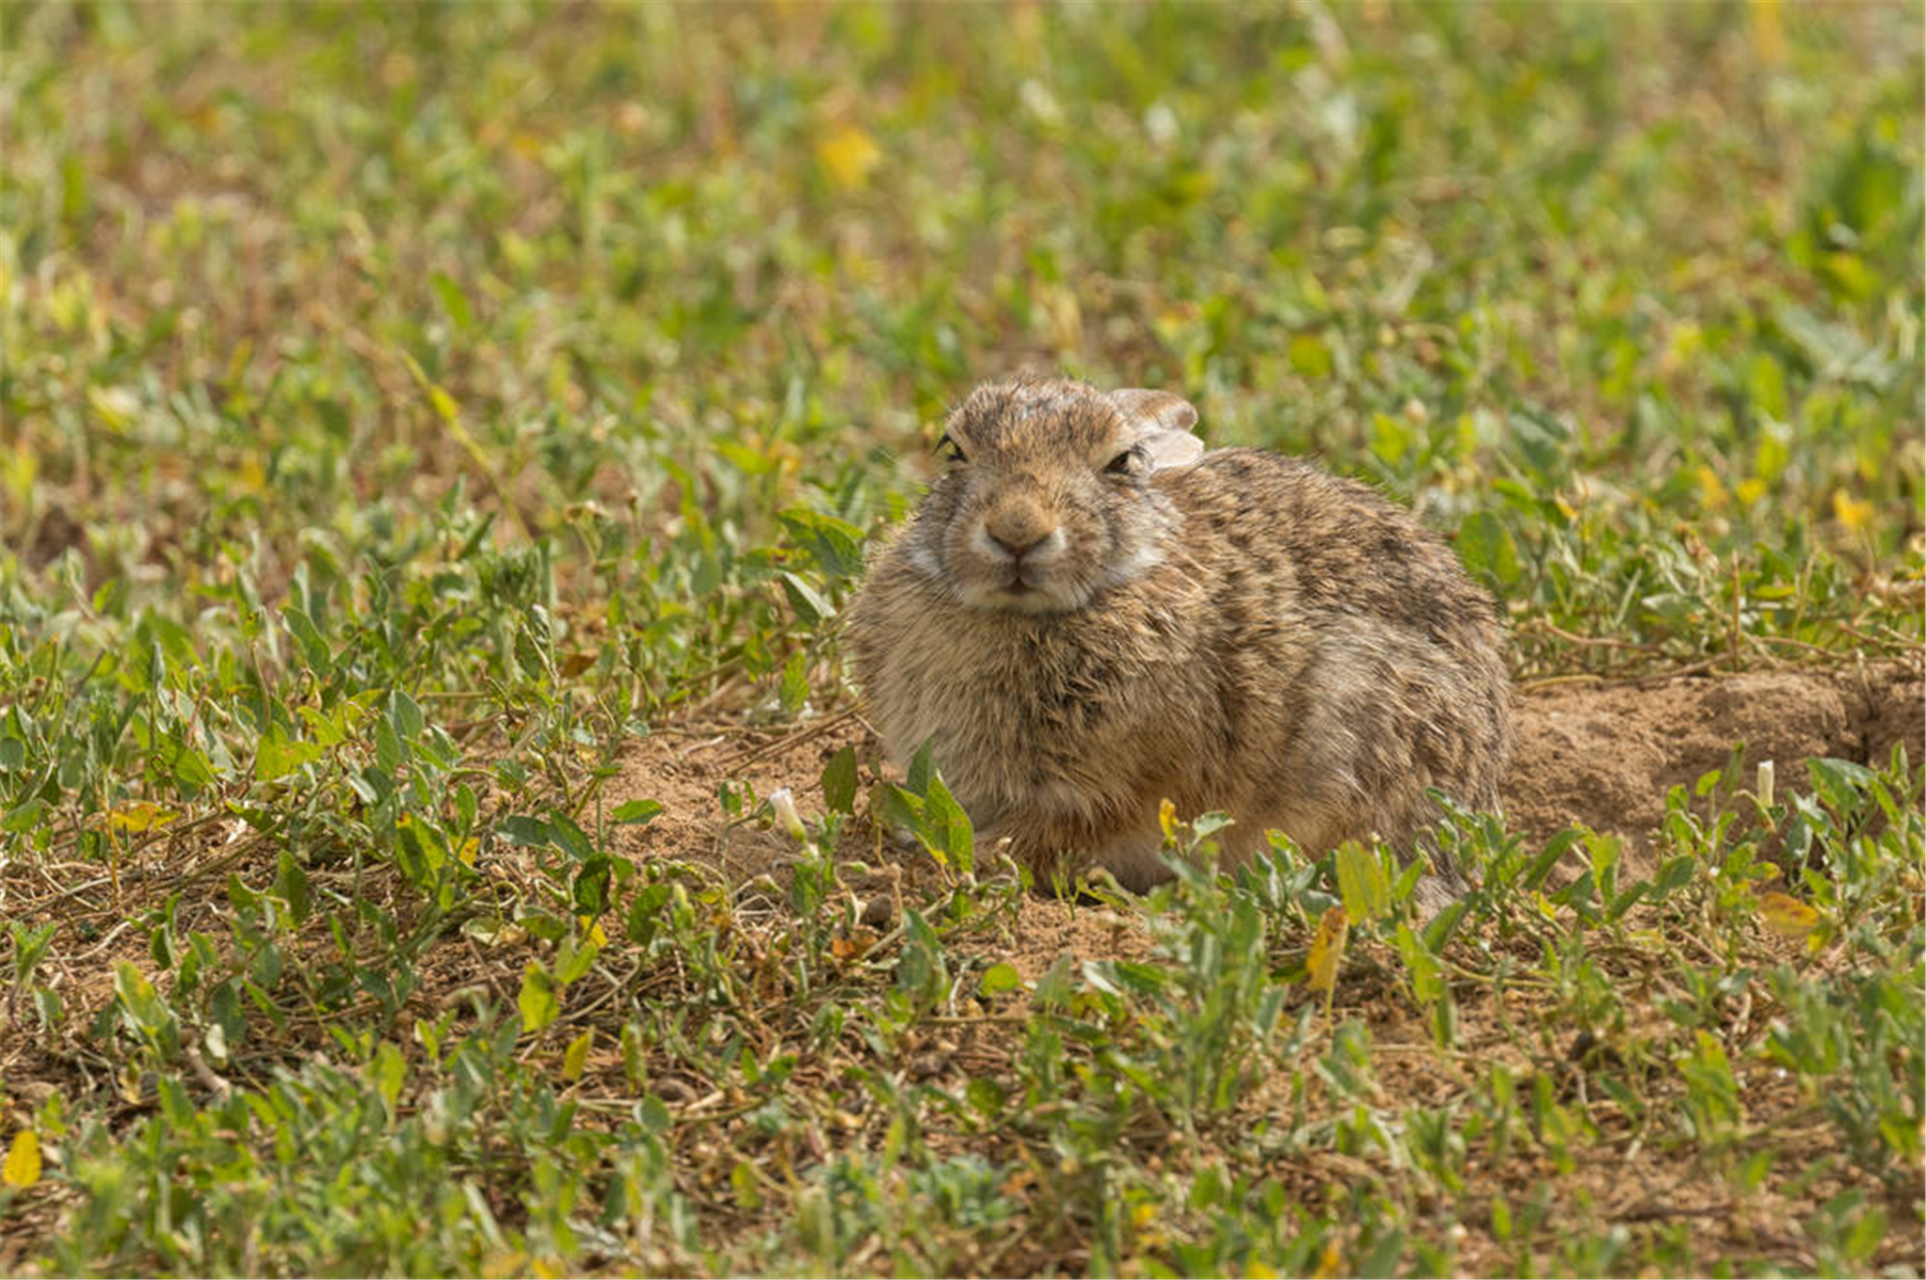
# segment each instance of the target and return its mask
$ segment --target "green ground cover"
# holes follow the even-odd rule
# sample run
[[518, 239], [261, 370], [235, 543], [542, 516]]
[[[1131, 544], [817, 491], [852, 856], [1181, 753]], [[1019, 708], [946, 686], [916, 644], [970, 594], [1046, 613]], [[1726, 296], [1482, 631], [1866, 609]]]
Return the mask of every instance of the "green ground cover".
[[[1081, 910], [1142, 945], [1030, 975], [1004, 958], [1040, 907], [918, 796], [931, 858], [873, 930], [850, 886], [873, 823], [846, 754], [795, 778], [804, 825], [756, 900], [701, 857], [627, 857], [642, 824], [684, 816], [607, 788], [631, 753], [680, 731], [775, 743], [849, 707], [834, 628], [871, 539], [914, 502], [935, 420], [974, 380], [1026, 366], [1185, 392], [1212, 440], [1307, 452], [1414, 505], [1510, 607], [1520, 683], [1918, 662], [1922, 640], [1922, 8], [1909, 5], [1322, 5], [0, 5], [0, 915], [8, 929], [0, 1035], [0, 1268], [63, 1274], [666, 1273], [1919, 1273], [1922, 1216], [1923, 830], [1918, 759], [1782, 765], [1774, 789], [1740, 766], [1677, 795], [1647, 875], [1603, 835], [1534, 839], [1467, 816], [1457, 836], [1484, 885], [1444, 927], [1423, 930], [1379, 861], [1278, 858], [1239, 880], [1190, 875], [1148, 900]], [[1306, 977], [1314, 924], [1342, 899], [1353, 928], [1330, 1001]], [[739, 784], [716, 798], [723, 821], [768, 825], [767, 801]]]

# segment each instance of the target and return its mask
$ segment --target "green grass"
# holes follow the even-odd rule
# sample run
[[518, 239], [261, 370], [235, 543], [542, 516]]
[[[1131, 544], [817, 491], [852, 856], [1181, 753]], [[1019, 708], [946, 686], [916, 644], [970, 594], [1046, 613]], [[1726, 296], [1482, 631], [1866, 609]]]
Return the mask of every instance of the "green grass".
[[[1459, 836], [1484, 885], [1448, 927], [1420, 931], [1400, 886], [1364, 851], [1311, 864], [1289, 849], [1237, 882], [1197, 874], [1111, 912], [1141, 947], [1025, 979], [1009, 962], [1038, 906], [967, 843], [927, 780], [890, 801], [945, 858], [882, 936], [862, 929], [847, 853], [874, 835], [848, 756], [795, 778], [805, 824], [762, 909], [700, 858], [633, 860], [622, 842], [656, 807], [607, 792], [622, 758], [684, 725], [731, 734], [813, 728], [849, 703], [833, 628], [870, 540], [913, 503], [934, 421], [976, 380], [1027, 365], [1188, 394], [1210, 440], [1308, 452], [1413, 504], [1510, 606], [1520, 681], [1916, 661], [1923, 641], [1921, 7], [1742, 5], [707, 6], [5, 4], [0, 22], [0, 910], [10, 934], [0, 1087], [15, 1185], [0, 1185], [0, 1268], [66, 1274], [1223, 1272], [1917, 1274], [1922, 1202], [1921, 762], [1782, 764], [1775, 795], [1735, 768], [1675, 797], [1652, 876], [1631, 875], [1609, 836], [1570, 836], [1577, 881], [1553, 891], [1552, 847], [1467, 816]], [[1332, 1009], [1307, 987], [1314, 927], [1343, 898], [1352, 922]], [[736, 784], [716, 812], [767, 824], [767, 800]]]

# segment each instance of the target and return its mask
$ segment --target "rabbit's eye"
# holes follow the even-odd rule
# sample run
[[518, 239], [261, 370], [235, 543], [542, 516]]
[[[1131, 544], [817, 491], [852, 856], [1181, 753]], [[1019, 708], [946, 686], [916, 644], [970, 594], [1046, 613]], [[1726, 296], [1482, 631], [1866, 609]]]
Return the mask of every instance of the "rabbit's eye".
[[955, 464], [967, 462], [967, 458], [960, 446], [949, 434], [945, 433], [936, 444], [935, 449], [938, 456], [947, 462]]
[[1133, 448], [1116, 455], [1104, 469], [1107, 474], [1124, 476], [1133, 475], [1140, 469], [1141, 453], [1139, 449]]

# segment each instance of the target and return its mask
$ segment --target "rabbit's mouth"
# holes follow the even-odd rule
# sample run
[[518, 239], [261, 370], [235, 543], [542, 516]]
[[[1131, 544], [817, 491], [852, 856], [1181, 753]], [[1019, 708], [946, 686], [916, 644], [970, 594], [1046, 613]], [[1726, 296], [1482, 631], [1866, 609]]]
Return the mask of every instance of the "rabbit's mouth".
[[1012, 571], [1009, 576], [979, 594], [978, 606], [995, 611], [1033, 615], [1056, 614], [1074, 611], [1084, 603], [1081, 594], [1047, 575], [1026, 567]]

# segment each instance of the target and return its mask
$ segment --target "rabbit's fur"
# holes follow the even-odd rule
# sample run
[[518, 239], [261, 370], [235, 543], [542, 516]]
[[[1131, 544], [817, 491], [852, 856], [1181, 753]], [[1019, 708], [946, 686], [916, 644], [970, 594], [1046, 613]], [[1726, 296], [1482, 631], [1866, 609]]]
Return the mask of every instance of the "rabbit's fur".
[[[1416, 519], [1362, 484], [1333, 477], [1302, 460], [1254, 449], [1202, 450], [1191, 406], [1168, 392], [1099, 390], [1073, 381], [1027, 379], [978, 387], [947, 421], [949, 464], [909, 523], [879, 554], [847, 617], [847, 645], [886, 753], [900, 767], [929, 739], [941, 773], [983, 837], [1006, 837], [1042, 887], [1095, 861], [1139, 891], [1164, 877], [1158, 807], [1168, 797], [1183, 818], [1221, 809], [1237, 819], [1224, 845], [1228, 861], [1248, 857], [1275, 828], [1315, 853], [1348, 838], [1385, 838], [1407, 855], [1437, 815], [1424, 792], [1434, 786], [1470, 808], [1492, 809], [1511, 738], [1503, 638], [1493, 601]], [[1450, 867], [1431, 891], [1458, 885]]]

